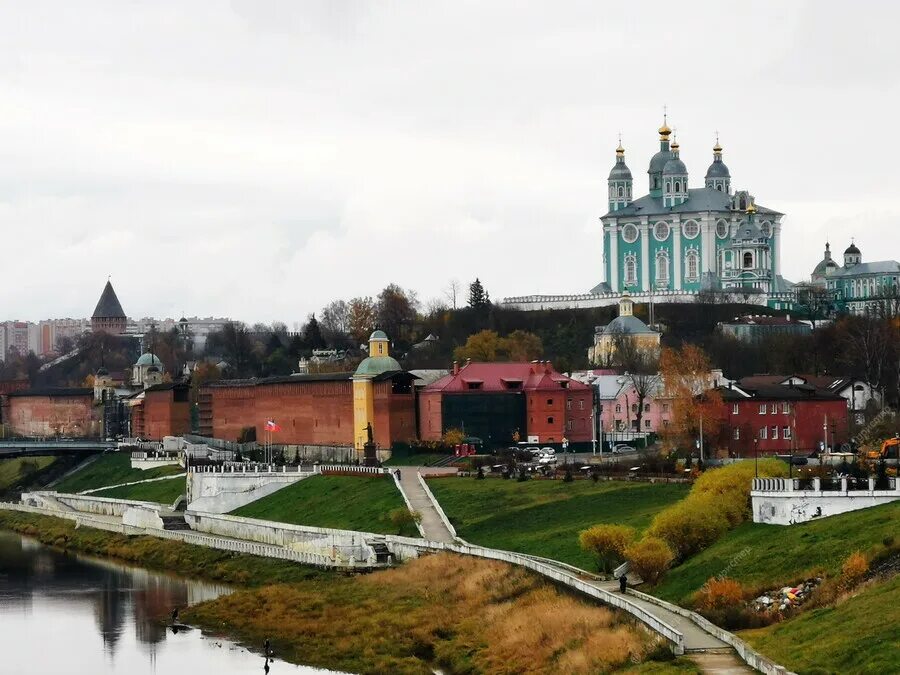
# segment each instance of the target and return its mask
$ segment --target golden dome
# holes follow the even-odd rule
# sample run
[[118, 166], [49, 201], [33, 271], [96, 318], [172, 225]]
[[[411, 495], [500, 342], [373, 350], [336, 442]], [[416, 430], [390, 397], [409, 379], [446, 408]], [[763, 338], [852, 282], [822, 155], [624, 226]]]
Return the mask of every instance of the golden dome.
[[663, 140], [667, 139], [671, 133], [671, 129], [665, 121], [664, 123], [658, 130], [660, 135]]
[[624, 149], [621, 143], [621, 141], [616, 149], [616, 154], [620, 156], [624, 156]]
[[757, 212], [757, 209], [755, 205], [751, 202], [748, 206], [746, 211], [748, 214], [752, 214]]
[[722, 151], [722, 147], [719, 143], [718, 140], [713, 148], [714, 153], [721, 153]]

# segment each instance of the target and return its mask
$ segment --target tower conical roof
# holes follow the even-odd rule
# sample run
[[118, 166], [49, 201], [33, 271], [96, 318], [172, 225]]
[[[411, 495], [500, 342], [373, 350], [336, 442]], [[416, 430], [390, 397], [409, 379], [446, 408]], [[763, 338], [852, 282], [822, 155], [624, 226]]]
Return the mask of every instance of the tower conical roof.
[[126, 318], [125, 314], [110, 281], [107, 281], [100, 298], [92, 315], [92, 318]]

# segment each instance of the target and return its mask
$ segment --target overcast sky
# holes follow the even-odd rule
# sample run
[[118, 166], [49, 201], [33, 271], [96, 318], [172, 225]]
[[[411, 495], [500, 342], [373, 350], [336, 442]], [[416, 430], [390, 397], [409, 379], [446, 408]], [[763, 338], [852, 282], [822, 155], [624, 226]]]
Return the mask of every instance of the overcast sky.
[[375, 294], [390, 281], [417, 290], [423, 301], [440, 295], [453, 277], [467, 283], [479, 275], [493, 299], [519, 294], [585, 292], [602, 279], [601, 215], [606, 211], [606, 182], [620, 131], [638, 195], [646, 193], [646, 170], [666, 103], [694, 186], [701, 185], [718, 129], [734, 188], [751, 190], [760, 204], [784, 212], [782, 269], [793, 282], [808, 277], [828, 238], [839, 255], [854, 235], [865, 260], [900, 258], [900, 165], [896, 150], [900, 119], [898, 15], [889, 2], [784, 2], [389, 2], [237, 0], [230, 2], [2, 2], [0, 13], [0, 244], [3, 252], [0, 318], [88, 317], [109, 274], [129, 316], [212, 315], [293, 324], [333, 299]]

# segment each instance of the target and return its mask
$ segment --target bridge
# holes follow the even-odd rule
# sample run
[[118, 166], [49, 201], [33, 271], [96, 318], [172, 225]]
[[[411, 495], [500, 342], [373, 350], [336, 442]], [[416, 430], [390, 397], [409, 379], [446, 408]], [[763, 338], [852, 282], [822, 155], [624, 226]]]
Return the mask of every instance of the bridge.
[[0, 440], [0, 459], [27, 456], [41, 456], [71, 454], [84, 454], [101, 452], [116, 449], [116, 443], [97, 440], [83, 439], [79, 440], [39, 439], [24, 439], [20, 440]]

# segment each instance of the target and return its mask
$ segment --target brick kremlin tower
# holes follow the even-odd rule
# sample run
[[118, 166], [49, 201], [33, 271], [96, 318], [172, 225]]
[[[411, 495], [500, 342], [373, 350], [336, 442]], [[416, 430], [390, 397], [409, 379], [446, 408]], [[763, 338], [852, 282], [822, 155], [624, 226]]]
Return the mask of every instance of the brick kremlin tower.
[[116, 335], [125, 334], [127, 319], [109, 279], [105, 286], [91, 318], [91, 332], [104, 332]]

